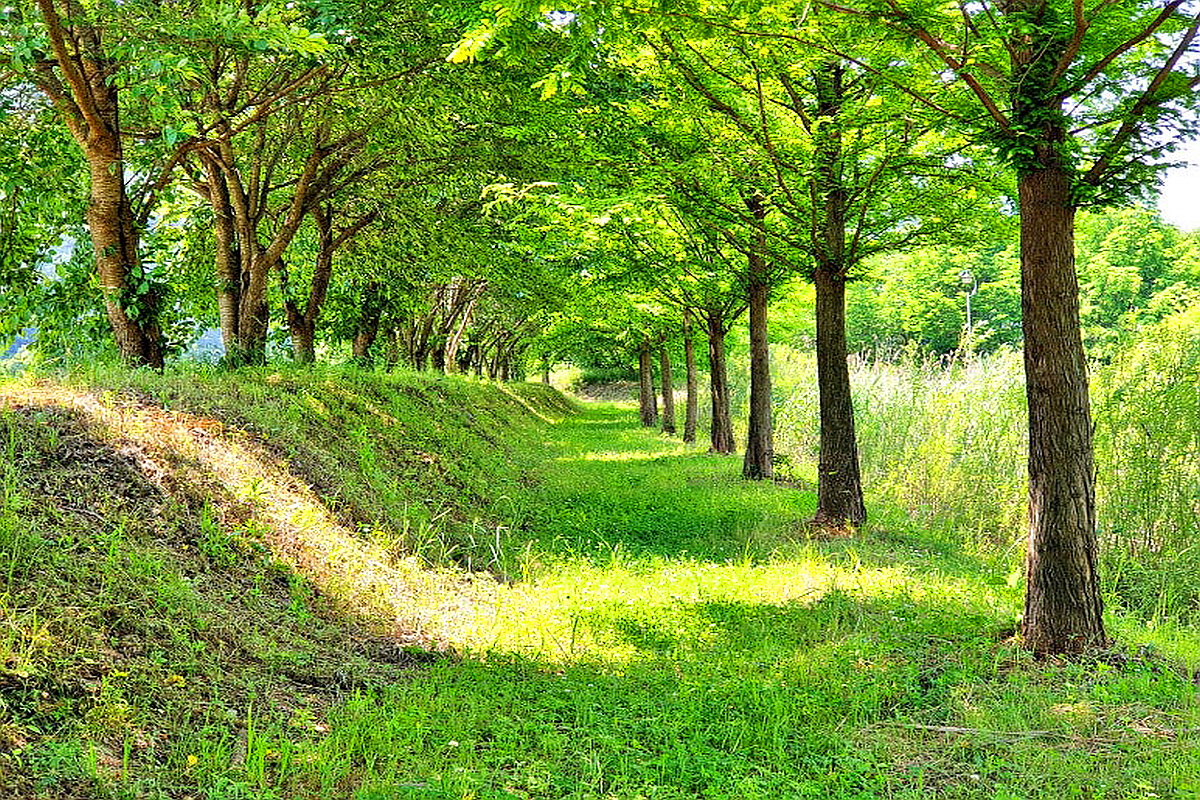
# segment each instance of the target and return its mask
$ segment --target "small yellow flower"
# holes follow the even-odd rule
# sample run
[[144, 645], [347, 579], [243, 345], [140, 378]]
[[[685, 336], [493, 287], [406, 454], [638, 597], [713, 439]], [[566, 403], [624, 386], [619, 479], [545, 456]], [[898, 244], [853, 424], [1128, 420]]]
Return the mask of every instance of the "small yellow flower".
[[198, 757], [193, 754], [189, 754], [186, 758], [187, 765], [189, 768], [194, 767], [198, 764]]

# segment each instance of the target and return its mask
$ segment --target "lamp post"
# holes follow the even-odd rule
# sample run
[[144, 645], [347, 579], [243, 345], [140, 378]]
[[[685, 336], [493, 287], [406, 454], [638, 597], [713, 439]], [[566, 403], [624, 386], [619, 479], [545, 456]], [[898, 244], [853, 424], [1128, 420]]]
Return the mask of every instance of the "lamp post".
[[959, 274], [960, 281], [966, 293], [966, 330], [969, 332], [973, 330], [971, 303], [971, 299], [978, 289], [978, 281], [970, 269], [964, 269]]

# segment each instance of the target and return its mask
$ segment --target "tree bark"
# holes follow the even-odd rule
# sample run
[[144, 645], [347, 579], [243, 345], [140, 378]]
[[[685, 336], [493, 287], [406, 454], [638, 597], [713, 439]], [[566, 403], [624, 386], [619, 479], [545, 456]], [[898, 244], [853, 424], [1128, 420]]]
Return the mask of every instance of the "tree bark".
[[[771, 386], [767, 329], [767, 310], [769, 297], [770, 279], [765, 250], [765, 232], [759, 228], [754, 233], [754, 242], [749, 255], [748, 281], [750, 344], [750, 368], [751, 378], [747, 443], [743, 466], [743, 477], [751, 479], [770, 479], [773, 475], [773, 440]], [[758, 194], [745, 198], [746, 205], [758, 223], [762, 225], [766, 212], [765, 201]]]
[[237, 340], [241, 285], [240, 272], [241, 255], [238, 251], [238, 241], [227, 183], [219, 165], [211, 159], [204, 159], [208, 188], [208, 198], [214, 214], [216, 293], [219, 321], [223, 344], [228, 347]]
[[859, 525], [866, 519], [857, 448], [845, 332], [845, 281], [842, 275], [819, 268], [815, 273], [817, 340], [816, 344], [820, 416], [820, 441], [818, 481], [818, 501], [814, 524], [838, 527], [846, 524]]
[[52, 0], [37, 0], [52, 57], [39, 63], [35, 83], [51, 99], [88, 163], [90, 182], [86, 217], [95, 256], [95, 267], [107, 314], [121, 358], [127, 365], [163, 369], [164, 344], [159, 322], [161, 298], [158, 288], [148, 282], [140, 256], [138, 227], [126, 187], [121, 133], [118, 83], [113, 80], [117, 67], [106, 51], [102, 29], [89, 25], [85, 9], [75, 0], [65, 2], [66, 16], [62, 16]]
[[379, 300], [383, 285], [377, 281], [371, 281], [364, 288], [359, 318], [352, 341], [352, 359], [361, 366], [369, 369], [373, 364], [372, 348], [377, 338], [382, 315]]
[[841, 114], [844, 99], [843, 68], [838, 62], [829, 62], [813, 73], [817, 105], [814, 113], [820, 122], [813, 134], [814, 167], [811, 195], [814, 199], [813, 250], [816, 263], [814, 278], [816, 297], [817, 359], [820, 420], [820, 442], [818, 476], [818, 503], [813, 523], [826, 526], [860, 525], [866, 518], [857, 448], [845, 329], [845, 282], [849, 267], [846, 244], [848, 194], [843, 182]]
[[385, 367], [386, 371], [390, 373], [396, 369], [401, 359], [401, 349], [400, 336], [397, 327], [393, 324], [386, 329], [386, 360]]
[[696, 431], [698, 419], [698, 409], [697, 374], [695, 356], [695, 348], [690, 317], [690, 313], [685, 312], [684, 323], [684, 339], [687, 393], [683, 439], [684, 443], [694, 443], [696, 439]]
[[[1074, 168], [1067, 164], [1065, 152], [1070, 136], [1055, 78], [1057, 63], [1070, 46], [1066, 35], [1055, 28], [1030, 26], [1033, 33], [1015, 36], [1009, 46], [1015, 80], [1012, 93], [1014, 127], [1032, 141], [1032, 154], [1017, 156], [1025, 374], [1029, 424], [1029, 534], [1026, 561], [1026, 590], [1022, 632], [1023, 644], [1037, 654], [1077, 653], [1106, 645], [1098, 571], [1092, 430], [1086, 363], [1080, 330], [1078, 286], [1074, 263], [1074, 205], [1072, 190]], [[1004, 13], [1035, 16], [1046, 11], [1039, 0], [1015, 0]]]
[[1021, 221], [1022, 298], [1025, 367], [1029, 422], [1029, 534], [1026, 567], [1027, 581], [1022, 633], [1025, 646], [1037, 653], [1074, 653], [1106, 644], [1097, 562], [1093, 449], [1087, 371], [1079, 324], [1078, 290], [1073, 257], [1074, 210], [1070, 201], [1070, 177], [1064, 170], [1046, 169], [1018, 178]]
[[446, 372], [459, 372], [458, 351], [467, 329], [471, 322], [473, 312], [485, 285], [480, 283], [461, 290], [469, 292], [469, 297], [457, 318], [456, 323], [446, 342], [444, 357]]
[[660, 364], [660, 379], [663, 398], [662, 431], [668, 434], [676, 433], [674, 394], [672, 368], [669, 351], [665, 343], [659, 348]]
[[655, 390], [653, 383], [653, 379], [651, 359], [651, 346], [648, 340], [643, 342], [639, 348], [639, 400], [640, 422], [643, 427], [655, 427], [657, 423], [657, 412]]
[[287, 284], [287, 274], [280, 259], [281, 273], [284, 289], [284, 305], [292, 341], [295, 361], [300, 364], [311, 364], [315, 362], [315, 334], [317, 322], [324, 307], [332, 277], [334, 255], [339, 248], [376, 219], [378, 213], [373, 211], [360, 216], [343, 230], [335, 231], [334, 224], [335, 211], [332, 204], [316, 203], [310, 211], [310, 215], [318, 234], [318, 250], [307, 298], [302, 309]]
[[708, 309], [706, 315], [710, 370], [710, 387], [712, 418], [710, 434], [710, 451], [723, 454], [732, 454], [735, 450], [731, 418], [731, 412], [725, 349], [725, 337], [726, 331], [723, 316], [719, 310]]

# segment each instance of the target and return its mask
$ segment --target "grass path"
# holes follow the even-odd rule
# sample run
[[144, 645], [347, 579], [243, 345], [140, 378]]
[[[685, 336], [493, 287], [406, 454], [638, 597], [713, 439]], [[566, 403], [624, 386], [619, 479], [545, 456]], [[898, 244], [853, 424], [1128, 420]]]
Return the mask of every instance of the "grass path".
[[385, 691], [357, 696], [331, 717], [332, 732], [296, 768], [291, 783], [319, 796], [454, 798], [917, 797], [1200, 797], [1200, 746], [1196, 690], [1186, 673], [1152, 658], [1125, 664], [1039, 665], [1002, 640], [1019, 610], [1019, 593], [1003, 571], [911, 530], [881, 525], [845, 541], [807, 541], [802, 523], [812, 513], [812, 494], [792, 487], [742, 482], [736, 460], [706, 454], [632, 425], [629, 410], [595, 406], [547, 429], [542, 480], [524, 496], [510, 498], [512, 519], [494, 532], [493, 561], [512, 581], [479, 598], [475, 617], [446, 635], [466, 656], [440, 663]]

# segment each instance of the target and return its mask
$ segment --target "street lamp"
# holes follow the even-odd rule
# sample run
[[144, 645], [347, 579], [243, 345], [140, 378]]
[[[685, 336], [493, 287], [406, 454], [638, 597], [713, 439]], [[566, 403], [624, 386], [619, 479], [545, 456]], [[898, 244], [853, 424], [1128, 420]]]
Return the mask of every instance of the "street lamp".
[[959, 274], [960, 281], [966, 293], [966, 327], [967, 331], [973, 330], [971, 306], [971, 299], [978, 290], [978, 281], [970, 269], [964, 269]]

